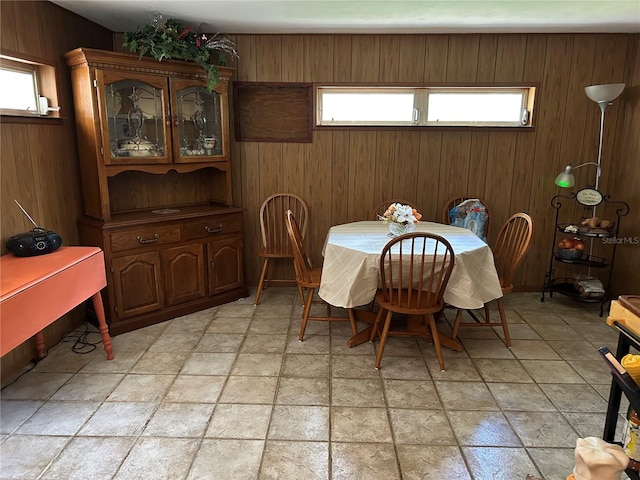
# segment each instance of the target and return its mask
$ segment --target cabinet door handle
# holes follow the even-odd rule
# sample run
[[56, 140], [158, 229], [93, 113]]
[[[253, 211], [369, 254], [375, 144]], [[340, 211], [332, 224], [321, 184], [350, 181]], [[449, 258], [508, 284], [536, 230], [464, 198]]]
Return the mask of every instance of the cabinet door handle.
[[172, 126], [171, 125], [171, 117], [170, 115], [166, 115], [165, 120], [165, 125], [168, 127]]
[[223, 225], [221, 224], [219, 224], [217, 228], [213, 227], [206, 226], [204, 227], [206, 232], [210, 234], [212, 234], [219, 233], [223, 231]]
[[215, 265], [214, 260], [211, 260], [211, 269], [213, 270], [215, 269]]
[[155, 233], [151, 239], [146, 239], [140, 236], [138, 236], [136, 237], [139, 243], [145, 245], [143, 244], [148, 244], [152, 243], [157, 242], [159, 238], [159, 234], [157, 233]]

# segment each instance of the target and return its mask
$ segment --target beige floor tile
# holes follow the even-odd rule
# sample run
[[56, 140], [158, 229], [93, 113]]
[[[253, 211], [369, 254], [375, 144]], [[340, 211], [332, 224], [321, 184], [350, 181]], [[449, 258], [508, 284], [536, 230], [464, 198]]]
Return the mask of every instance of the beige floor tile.
[[[537, 331], [529, 325], [523, 323], [521, 324], [514, 323], [509, 325], [509, 333], [510, 339], [514, 340], [541, 340], [541, 337]], [[504, 332], [502, 326], [497, 326], [493, 328], [497, 335], [502, 339], [504, 339]], [[496, 317], [496, 320], [500, 317]]]
[[[602, 438], [605, 424], [605, 413], [563, 413], [564, 416], [572, 427], [578, 432], [580, 438], [584, 438], [592, 436]], [[616, 439], [623, 439], [623, 433], [625, 430], [625, 422], [619, 419], [616, 426]]]
[[166, 334], [197, 334], [202, 335], [207, 329], [215, 313], [211, 310], [204, 310], [195, 314], [183, 316], [170, 321], [163, 333]]
[[471, 478], [459, 448], [455, 446], [407, 445], [398, 445], [397, 448], [399, 461], [403, 480], [459, 480]]
[[195, 349], [195, 352], [205, 353], [220, 352], [232, 353], [239, 351], [241, 343], [244, 339], [244, 335], [240, 334], [226, 334], [221, 333], [217, 334], [207, 334], [203, 335]]
[[272, 334], [285, 335], [289, 334], [290, 322], [289, 314], [283, 317], [273, 318], [254, 318], [249, 326], [248, 333], [252, 335], [267, 334]]
[[544, 360], [561, 360], [560, 356], [549, 345], [546, 341], [540, 340], [513, 340], [511, 350], [515, 357], [521, 360], [527, 359]]
[[180, 373], [187, 375], [228, 375], [237, 356], [235, 353], [194, 353], [185, 361]]
[[[338, 355], [334, 354], [331, 358], [331, 374], [333, 377], [350, 378], [379, 378], [380, 374], [374, 367], [375, 363], [374, 357], [358, 355]], [[382, 369], [384, 366], [384, 357], [383, 362]]]
[[0, 478], [5, 479], [18, 479], [22, 480], [38, 478], [39, 474], [43, 471], [65, 446], [69, 441], [71, 437], [56, 436], [13, 435], [5, 440], [2, 444], [2, 455], [0, 465]]
[[262, 303], [256, 307], [253, 316], [254, 320], [271, 319], [275, 319], [280, 320], [284, 319], [289, 320], [292, 313], [292, 302], [288, 302], [283, 304], [281, 303]]
[[435, 381], [435, 385], [443, 406], [445, 410], [468, 410], [471, 404], [475, 410], [499, 410], [498, 406], [494, 400], [490, 392], [485, 384], [480, 382], [459, 382]]
[[441, 370], [436, 356], [426, 358], [426, 364], [431, 377], [434, 380], [469, 381], [483, 381], [472, 360], [467, 357], [455, 358], [457, 357], [448, 357], [445, 361], [445, 371]]
[[545, 393], [561, 412], [588, 412], [592, 413], [599, 412], [606, 412], [607, 406], [607, 402], [603, 400], [601, 396], [588, 385], [560, 384], [541, 384], [540, 386]]
[[[335, 406], [370, 407], [385, 407], [385, 400], [380, 379], [370, 378], [372, 379], [359, 379], [331, 378], [331, 404]], [[389, 397], [389, 388], [386, 388], [386, 393]]]
[[382, 358], [380, 368], [380, 374], [382, 378], [387, 379], [427, 380], [431, 379], [425, 360], [422, 356], [409, 357], [407, 356], [389, 356], [385, 354]]
[[573, 467], [575, 464], [575, 448], [527, 448], [528, 453], [545, 479], [563, 479], [573, 472]]
[[581, 384], [585, 383], [584, 379], [565, 361], [553, 360], [520, 360], [526, 371], [530, 374], [537, 383], [566, 383]]
[[88, 374], [76, 374], [71, 378], [51, 397], [53, 400], [88, 401], [104, 401], [122, 380], [125, 376], [122, 374], [104, 374], [100, 375]]
[[245, 353], [284, 353], [286, 346], [287, 338], [287, 334], [247, 334], [240, 348], [240, 352]]
[[203, 436], [214, 408], [214, 404], [176, 403], [164, 403], [158, 408], [149, 421], [141, 436], [172, 437], [201, 437]]
[[[124, 401], [159, 402], [165, 395], [167, 391], [175, 379], [175, 375], [153, 375], [131, 374], [125, 376], [115, 389], [111, 393], [106, 399], [110, 401]], [[102, 376], [98, 377], [95, 378], [102, 378]]]
[[[22, 434], [49, 435], [70, 436], [76, 434], [84, 424], [97, 409], [101, 404], [98, 402], [67, 402], [49, 401], [43, 405], [38, 411], [27, 420], [18, 428], [17, 433]], [[3, 408], [2, 415], [6, 414]]]
[[148, 349], [149, 352], [191, 352], [199, 342], [202, 336], [202, 333], [167, 333], [165, 330]]
[[548, 305], [546, 311], [544, 308], [538, 309], [531, 309], [519, 308], [517, 309], [518, 313], [524, 320], [524, 321], [530, 325], [537, 324], [566, 324], [564, 315], [560, 316], [549, 309]]
[[[385, 344], [384, 356], [420, 356], [421, 352], [414, 337], [389, 336]], [[376, 352], [379, 347], [379, 341], [375, 341]]]
[[244, 318], [251, 318], [256, 308], [251, 304], [244, 304], [240, 302], [233, 302], [222, 305], [220, 305], [217, 310], [215, 315], [216, 319], [221, 317]]
[[44, 403], [43, 401], [21, 400], [10, 400], [0, 399], [0, 433], [4, 434], [8, 434], [12, 433], [38, 410]]
[[395, 453], [392, 445], [372, 443], [365, 444], [359, 443], [343, 443], [335, 442], [331, 444], [332, 468], [331, 476], [332, 480], [400, 480], [401, 478], [395, 459]]
[[540, 337], [545, 340], [555, 340], [568, 341], [583, 340], [584, 337], [581, 335], [580, 331], [569, 325], [564, 324], [533, 324], [532, 329], [539, 334]]
[[535, 466], [527, 454], [525, 448], [491, 447], [461, 447], [464, 455], [466, 457], [473, 480], [497, 480], [495, 479], [507, 480], [524, 479], [528, 473], [537, 477], [539, 474]]
[[216, 406], [205, 435], [206, 437], [223, 438], [250, 439], [258, 439], [263, 440], [266, 438], [268, 426], [272, 411], [272, 405], [228, 404], [221, 404]]
[[488, 383], [487, 385], [492, 394], [502, 411], [546, 411], [557, 412], [556, 408], [538, 385], [534, 384], [510, 383]]
[[308, 378], [282, 377], [279, 382], [276, 400], [276, 404], [297, 405], [315, 405], [328, 406], [330, 402], [329, 382], [329, 378]]
[[306, 333], [305, 332], [304, 341], [300, 342], [298, 338], [298, 333], [288, 336], [285, 351], [289, 353], [320, 354], [331, 354], [331, 338], [327, 335], [317, 335]]
[[275, 398], [275, 394], [278, 378], [274, 377], [231, 376], [230, 375], [219, 399], [219, 403], [239, 403], [262, 404], [273, 404]]
[[[39, 361], [32, 370], [34, 372], [42, 372], [75, 373], [77, 372], [98, 355], [102, 358], [106, 360], [106, 355], [100, 343], [94, 351], [80, 355], [72, 351], [70, 344], [62, 345], [57, 348], [49, 349], [45, 358]], [[99, 341], [101, 337], [97, 333], [95, 338], [90, 337], [88, 341]]]
[[28, 373], [19, 378], [12, 384], [2, 389], [2, 400], [47, 400], [62, 386], [74, 376], [69, 373], [49, 373], [27, 372]]
[[471, 358], [510, 359], [514, 358], [512, 351], [506, 347], [502, 340], [498, 339], [474, 339], [462, 339], [462, 343]]
[[457, 411], [448, 411], [447, 416], [455, 434], [459, 445], [474, 446], [507, 446], [520, 447], [522, 444], [510, 426], [501, 412]]
[[283, 359], [283, 354], [269, 353], [239, 353], [229, 374], [234, 375], [273, 376], [278, 376], [282, 367]]
[[[61, 454], [54, 461], [41, 478], [43, 480], [110, 480], [116, 472], [134, 444], [136, 439], [132, 437], [121, 437], [117, 438], [109, 437], [77, 437], [72, 439]], [[108, 456], [104, 455], [108, 451]]]
[[585, 340], [571, 341], [563, 340], [565, 341], [551, 340], [547, 342], [560, 356], [566, 360], [580, 360], [591, 361], [602, 360], [597, 348], [591, 343]]
[[147, 327], [112, 337], [113, 352], [125, 351], [142, 352], [146, 351], [167, 327], [167, 321], [152, 327]]
[[331, 440], [337, 442], [359, 442], [392, 443], [392, 439], [390, 427], [386, 409], [382, 408], [340, 407], [331, 407]]
[[148, 374], [177, 374], [183, 366], [188, 357], [188, 353], [184, 352], [175, 353], [161, 352], [146, 352], [134, 366], [131, 370], [131, 373]]
[[[602, 359], [590, 361], [580, 360], [568, 360], [567, 363], [583, 377], [589, 384], [610, 384], [612, 379], [611, 373], [604, 363]], [[602, 368], [604, 364], [605, 368]]]
[[558, 447], [563, 448], [575, 447], [575, 441], [578, 435], [560, 413], [546, 412], [506, 412], [505, 415], [515, 431], [518, 435], [526, 447]]
[[284, 363], [282, 373], [283, 377], [304, 377], [308, 378], [323, 377], [329, 377], [330, 373], [330, 356], [322, 354], [285, 354]]
[[325, 442], [296, 442], [271, 440], [266, 442], [262, 464], [258, 478], [262, 480], [326, 480], [329, 476], [329, 444]]
[[390, 407], [389, 412], [395, 445], [410, 444], [441, 445], [455, 445], [456, 441], [453, 432], [445, 414], [443, 410], [431, 410], [391, 409]]
[[[337, 355], [358, 355], [367, 356], [374, 355], [375, 350], [373, 342], [365, 342], [359, 345], [352, 347], [347, 346], [350, 336], [342, 335], [341, 336], [335, 335], [331, 335], [331, 353]], [[364, 329], [364, 326], [357, 331]]]
[[329, 441], [329, 407], [319, 406], [302, 406], [276, 405], [273, 410], [271, 421], [268, 434], [268, 439], [275, 440], [325, 441]]
[[142, 351], [137, 351], [115, 350], [116, 353], [113, 360], [108, 360], [101, 355], [94, 356], [80, 371], [80, 373], [93, 374], [120, 373], [128, 373], [143, 355]]
[[258, 478], [258, 473], [264, 445], [264, 440], [208, 439], [204, 439], [187, 476], [187, 480], [200, 480], [208, 478], [242, 480], [254, 480]]
[[77, 434], [81, 436], [136, 436], [140, 434], [158, 406], [156, 403], [138, 402], [104, 402]]
[[383, 383], [387, 404], [391, 408], [408, 408], [431, 409], [442, 409], [442, 405], [439, 398], [433, 382], [420, 380], [403, 380], [385, 379]]
[[215, 403], [219, 396], [223, 386], [227, 378], [226, 376], [220, 376], [178, 375], [167, 392], [165, 397], [165, 401], [172, 402], [185, 402], [196, 403], [200, 402], [209, 403]]
[[142, 437], [137, 442], [115, 476], [113, 480], [127, 480], [149, 478], [149, 472], [153, 472], [153, 478], [159, 480], [174, 480], [186, 476], [199, 445], [199, 441], [195, 439]]
[[247, 330], [251, 321], [249, 317], [242, 318], [232, 317], [216, 317], [211, 322], [205, 333], [210, 334], [222, 333], [229, 334], [244, 334]]
[[485, 382], [499, 382], [522, 383], [531, 383], [534, 381], [528, 373], [523, 367], [521, 362], [515, 359], [473, 359], [473, 363], [479, 372]]

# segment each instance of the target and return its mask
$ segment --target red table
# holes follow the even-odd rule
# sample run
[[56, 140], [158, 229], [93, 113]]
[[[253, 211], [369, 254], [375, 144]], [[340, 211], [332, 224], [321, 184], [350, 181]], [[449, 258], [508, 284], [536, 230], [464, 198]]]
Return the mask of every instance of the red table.
[[75, 307], [91, 297], [98, 320], [103, 343], [108, 359], [113, 359], [112, 346], [106, 323], [100, 291], [106, 286], [106, 278], [103, 251], [96, 247], [64, 246], [49, 254], [31, 257], [18, 257], [11, 254], [0, 256], [0, 357], [35, 335], [37, 353], [41, 359], [45, 354], [42, 330]]

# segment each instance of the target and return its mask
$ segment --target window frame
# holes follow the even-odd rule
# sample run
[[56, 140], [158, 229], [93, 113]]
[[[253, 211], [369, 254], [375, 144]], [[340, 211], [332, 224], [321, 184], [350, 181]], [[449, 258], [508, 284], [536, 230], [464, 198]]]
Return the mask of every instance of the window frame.
[[[8, 65], [10, 69], [21, 70], [27, 72], [33, 72], [35, 80], [34, 89], [34, 93], [36, 96], [36, 111], [16, 109], [6, 109], [0, 108], [0, 115], [3, 122], [15, 123], [30, 122], [38, 123], [61, 119], [60, 112], [55, 66], [41, 59], [3, 49], [0, 49], [0, 62], [4, 65]], [[47, 100], [49, 109], [44, 113], [40, 111], [40, 100], [44, 96]]]
[[[539, 90], [539, 84], [535, 82], [522, 83], [518, 82], [502, 83], [388, 83], [384, 84], [358, 83], [314, 83], [314, 117], [313, 126], [314, 130], [446, 130], [462, 131], [476, 130], [489, 131], [535, 131], [535, 97]], [[363, 92], [376, 91], [389, 91], [403, 89], [415, 92], [414, 109], [418, 109], [418, 121], [401, 123], [381, 122], [370, 123], [362, 122], [348, 122], [320, 123], [321, 107], [321, 91], [332, 89], [337, 91], [355, 89]], [[428, 107], [427, 100], [429, 91], [437, 93], [446, 92], [477, 92], [494, 90], [498, 92], [518, 91], [524, 93], [523, 102], [527, 111], [527, 124], [513, 123], [504, 124], [500, 122], [460, 122], [456, 123], [426, 122], [427, 112], [423, 107]]]

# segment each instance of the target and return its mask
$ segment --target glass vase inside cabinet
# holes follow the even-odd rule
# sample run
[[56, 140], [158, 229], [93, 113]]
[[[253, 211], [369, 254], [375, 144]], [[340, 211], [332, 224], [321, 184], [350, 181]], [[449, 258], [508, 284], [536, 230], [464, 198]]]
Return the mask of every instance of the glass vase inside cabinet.
[[227, 100], [224, 90], [217, 88], [209, 93], [205, 85], [193, 85], [193, 81], [172, 79], [172, 85], [173, 103], [175, 111], [173, 120], [174, 132], [174, 155], [178, 162], [202, 162], [217, 157], [213, 159], [225, 159], [227, 154], [226, 135], [227, 126], [223, 121], [226, 116]]
[[166, 80], [162, 80], [156, 85], [151, 82], [121, 77], [116, 74], [104, 74], [103, 79], [103, 97], [107, 131], [103, 136], [105, 142], [104, 149], [105, 164], [148, 164], [167, 163], [171, 161], [167, 151], [167, 126], [164, 121], [166, 108]]

